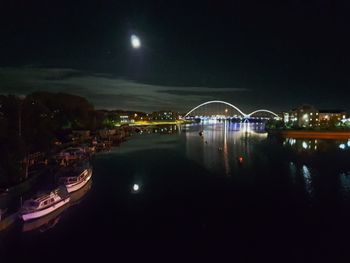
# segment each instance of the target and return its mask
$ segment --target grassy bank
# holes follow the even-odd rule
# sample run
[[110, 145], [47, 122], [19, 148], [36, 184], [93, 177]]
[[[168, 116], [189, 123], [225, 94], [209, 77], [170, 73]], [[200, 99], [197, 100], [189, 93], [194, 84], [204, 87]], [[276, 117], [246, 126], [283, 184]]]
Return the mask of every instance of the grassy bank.
[[335, 140], [340, 139], [338, 140], [345, 139], [350, 139], [350, 130], [297, 130], [269, 130], [268, 132], [269, 134], [284, 137], [298, 138], [307, 139], [333, 139]]

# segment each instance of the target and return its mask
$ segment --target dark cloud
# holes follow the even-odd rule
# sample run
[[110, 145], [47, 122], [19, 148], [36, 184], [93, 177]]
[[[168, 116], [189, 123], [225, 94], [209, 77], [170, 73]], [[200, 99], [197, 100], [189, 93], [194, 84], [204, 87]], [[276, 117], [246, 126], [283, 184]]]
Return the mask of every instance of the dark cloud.
[[2, 84], [0, 88], [0, 93], [5, 94], [9, 93], [22, 95], [37, 91], [64, 92], [79, 95], [85, 97], [94, 104], [96, 108], [123, 109], [150, 111], [165, 109], [173, 110], [182, 112], [205, 101], [219, 98], [230, 100], [234, 93], [236, 97], [248, 91], [248, 89], [240, 88], [183, 87], [156, 85], [141, 83], [130, 80], [121, 79], [108, 74], [91, 73], [72, 69], [32, 68], [24, 67], [26, 68], [0, 68], [0, 81]]
[[160, 90], [156, 92], [163, 93], [185, 96], [194, 95], [198, 96], [217, 97], [226, 97], [231, 96], [235, 93], [237, 96], [237, 92], [246, 92], [250, 90], [244, 89], [233, 89], [229, 88], [225, 89], [220, 89], [216, 88], [215, 91], [211, 90], [210, 91], [200, 90]]

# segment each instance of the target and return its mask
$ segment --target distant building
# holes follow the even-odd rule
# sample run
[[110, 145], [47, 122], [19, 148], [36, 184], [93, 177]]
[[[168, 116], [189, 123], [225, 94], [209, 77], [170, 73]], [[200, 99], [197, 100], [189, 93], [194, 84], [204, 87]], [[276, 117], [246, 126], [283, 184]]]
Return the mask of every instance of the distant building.
[[321, 110], [320, 109], [319, 114], [320, 125], [323, 126], [329, 127], [330, 126], [335, 126], [335, 125], [343, 120], [345, 120], [347, 116], [347, 113], [343, 110]]
[[135, 121], [135, 120], [131, 118], [127, 115], [119, 115], [120, 122], [121, 124], [125, 124], [134, 123]]
[[156, 111], [158, 112], [153, 112], [151, 115], [152, 120], [167, 121], [167, 120], [170, 121], [176, 120], [178, 118], [178, 114], [171, 111]]
[[318, 126], [319, 122], [319, 114], [318, 110], [314, 107], [310, 105], [303, 105], [298, 107], [287, 112], [283, 112], [283, 119], [286, 125], [290, 126], [291, 127], [314, 127]]
[[333, 127], [335, 126], [347, 117], [347, 113], [343, 110], [319, 110], [314, 107], [310, 105], [303, 105], [298, 107], [287, 112], [283, 112], [283, 120], [287, 127], [291, 127], [310, 128], [321, 127], [325, 128], [326, 127]]

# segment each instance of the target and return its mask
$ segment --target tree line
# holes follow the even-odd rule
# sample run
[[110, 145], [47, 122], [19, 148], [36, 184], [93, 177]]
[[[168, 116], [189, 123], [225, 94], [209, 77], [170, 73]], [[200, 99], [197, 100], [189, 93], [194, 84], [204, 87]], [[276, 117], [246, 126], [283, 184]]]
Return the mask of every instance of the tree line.
[[91, 130], [99, 128], [103, 125], [103, 120], [92, 104], [82, 97], [74, 95], [62, 93], [36, 92], [23, 97], [12, 95], [0, 95], [0, 185], [7, 185], [17, 183], [24, 176], [18, 176], [24, 173], [21, 163], [27, 154], [39, 151], [44, 152], [48, 152], [59, 135], [62, 131], [81, 129], [87, 129]]

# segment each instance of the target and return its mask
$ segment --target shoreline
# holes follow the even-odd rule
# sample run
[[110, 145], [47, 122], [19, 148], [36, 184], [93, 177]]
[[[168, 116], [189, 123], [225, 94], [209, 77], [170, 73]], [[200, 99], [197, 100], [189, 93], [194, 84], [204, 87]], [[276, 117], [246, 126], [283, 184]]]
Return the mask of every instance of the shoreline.
[[[46, 169], [53, 164], [49, 164], [49, 165], [38, 172], [30, 176], [26, 179], [16, 184], [7, 186], [5, 191], [0, 192], [0, 210], [5, 207], [15, 199], [31, 191], [38, 182], [41, 173], [45, 173], [45, 169]], [[125, 126], [124, 128], [133, 128], [150, 126], [171, 125], [184, 124], [187, 122], [179, 121], [165, 121], [161, 122], [155, 122], [149, 123], [145, 122], [137, 123], [129, 126]], [[115, 135], [114, 142], [110, 146], [109, 144], [110, 149], [118, 147], [130, 137], [130, 131], [128, 132], [124, 130], [124, 132], [121, 136], [119, 135]], [[80, 141], [82, 142], [73, 142], [59, 147], [55, 150], [59, 151], [69, 147], [79, 147], [79, 145], [86, 142]], [[3, 224], [4, 220], [11, 215], [7, 215], [4, 219], [0, 217], [0, 232], [4, 229]], [[108, 148], [96, 152], [89, 157], [91, 157], [101, 152], [105, 152]], [[112, 130], [123, 128], [123, 127], [116, 127]]]
[[350, 131], [325, 131], [303, 130], [271, 130], [267, 132], [270, 134], [268, 135], [280, 136], [284, 138], [290, 138], [313, 139], [328, 139], [335, 140], [350, 139]]
[[[183, 120], [177, 120], [173, 121], [137, 121], [133, 123], [129, 123], [128, 125], [129, 127], [140, 126], [151, 126], [168, 125], [177, 125], [188, 124], [193, 123], [193, 121]], [[124, 127], [120, 124], [115, 127]]]

